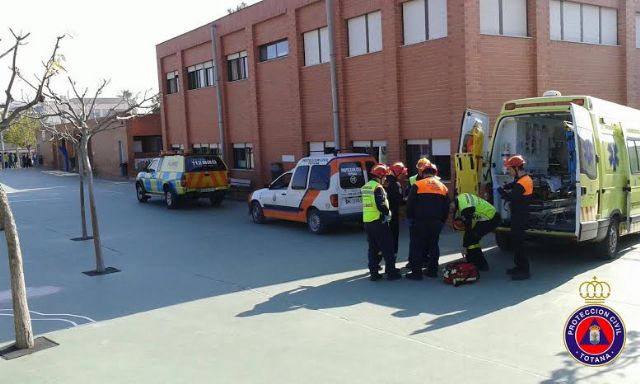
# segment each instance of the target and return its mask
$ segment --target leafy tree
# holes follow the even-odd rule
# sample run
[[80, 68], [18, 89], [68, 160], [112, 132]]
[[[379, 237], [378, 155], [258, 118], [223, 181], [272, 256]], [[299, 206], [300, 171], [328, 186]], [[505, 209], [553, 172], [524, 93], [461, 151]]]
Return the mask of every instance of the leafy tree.
[[38, 120], [33, 119], [26, 116], [21, 116], [18, 120], [17, 119], [5, 133], [5, 141], [17, 147], [30, 149], [37, 144], [37, 134], [41, 126]]

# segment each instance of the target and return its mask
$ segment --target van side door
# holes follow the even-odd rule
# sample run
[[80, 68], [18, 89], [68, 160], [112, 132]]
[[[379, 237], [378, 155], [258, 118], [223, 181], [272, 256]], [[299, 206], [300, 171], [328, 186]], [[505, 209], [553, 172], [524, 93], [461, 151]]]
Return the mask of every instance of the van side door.
[[595, 143], [592, 117], [588, 110], [572, 103], [571, 108], [573, 123], [576, 155], [576, 235], [580, 241], [593, 239], [597, 236], [598, 228], [597, 216], [598, 210], [600, 192], [599, 187], [599, 177]]
[[625, 189], [627, 185], [627, 172], [624, 155], [626, 152], [626, 144], [621, 134], [616, 134], [616, 123], [608, 121], [605, 119], [600, 119], [599, 124], [600, 128], [599, 133], [600, 142], [599, 149], [600, 156], [599, 169], [601, 177], [600, 200], [599, 210], [601, 219], [608, 219], [618, 211], [623, 217], [626, 216], [626, 194]]
[[310, 166], [308, 165], [298, 165], [295, 169], [288, 189], [286, 192], [287, 194], [285, 202], [286, 207], [292, 211], [302, 215], [302, 211], [307, 208], [309, 204], [303, 207], [303, 202], [307, 189], [307, 183]]
[[628, 205], [629, 230], [632, 232], [636, 232], [638, 230], [632, 230], [636, 227], [640, 226], [640, 135], [634, 136], [630, 135], [626, 137], [627, 148], [627, 152], [629, 159], [629, 166]]
[[362, 204], [361, 189], [365, 182], [365, 173], [363, 169], [363, 165], [359, 159], [341, 161], [338, 164], [338, 187], [339, 215], [362, 213]]

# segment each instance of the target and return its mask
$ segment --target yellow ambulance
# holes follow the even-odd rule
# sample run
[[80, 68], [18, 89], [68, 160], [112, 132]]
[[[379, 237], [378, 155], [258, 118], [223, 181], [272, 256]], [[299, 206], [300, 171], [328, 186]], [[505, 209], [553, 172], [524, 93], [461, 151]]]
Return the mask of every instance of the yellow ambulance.
[[589, 96], [562, 96], [558, 91], [548, 91], [541, 97], [522, 99], [506, 102], [497, 118], [492, 137], [488, 138], [489, 116], [479, 111], [466, 110], [463, 117], [459, 149], [455, 159], [457, 193], [469, 192], [477, 194], [492, 202], [501, 216], [502, 222], [495, 233], [498, 247], [509, 249], [509, 204], [501, 199], [498, 187], [513, 180], [503, 166], [503, 160], [514, 154], [521, 154], [526, 160], [525, 169], [534, 180], [534, 192], [531, 204], [528, 235], [534, 237], [562, 237], [578, 242], [593, 242], [598, 255], [605, 258], [614, 258], [617, 254], [619, 236], [640, 232], [640, 111], [621, 105]]

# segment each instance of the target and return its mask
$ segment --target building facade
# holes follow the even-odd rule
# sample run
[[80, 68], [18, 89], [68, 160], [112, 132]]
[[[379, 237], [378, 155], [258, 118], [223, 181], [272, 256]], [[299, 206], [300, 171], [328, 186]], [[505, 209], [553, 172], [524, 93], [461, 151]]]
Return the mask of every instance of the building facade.
[[[216, 152], [221, 146], [218, 120], [217, 93], [221, 94], [225, 158], [234, 177], [251, 179], [257, 186], [269, 181], [272, 163], [283, 163], [285, 170], [306, 154], [333, 151], [332, 102], [328, 44], [331, 38], [335, 44], [341, 149], [368, 152], [384, 162], [406, 161], [411, 167], [420, 155], [427, 155], [439, 165], [443, 178], [451, 179], [452, 156], [458, 144], [461, 117], [466, 107], [487, 112], [493, 122], [503, 103], [510, 99], [538, 96], [550, 88], [566, 94], [587, 94], [634, 107], [640, 107], [640, 15], [640, 0], [561, 1], [557, 0], [350, 0], [333, 1], [334, 35], [329, 37], [325, 1], [306, 0], [265, 0], [213, 22], [215, 34], [209, 24], [156, 45], [158, 74], [162, 98], [161, 120], [164, 147]], [[218, 52], [214, 58], [212, 35]], [[216, 71], [220, 77], [216, 87], [214, 77]]]

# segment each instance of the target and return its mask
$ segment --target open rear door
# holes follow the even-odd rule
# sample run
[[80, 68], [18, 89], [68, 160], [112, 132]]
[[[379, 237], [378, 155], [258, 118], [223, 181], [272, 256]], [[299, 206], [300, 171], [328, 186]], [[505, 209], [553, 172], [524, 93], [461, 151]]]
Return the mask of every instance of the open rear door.
[[597, 236], [597, 231], [598, 227], [597, 220], [598, 205], [599, 179], [593, 130], [593, 125], [590, 113], [584, 108], [572, 103], [571, 110], [573, 121], [573, 127], [567, 126], [567, 130], [573, 129], [573, 134], [575, 138], [575, 150], [573, 154], [575, 162], [570, 166], [575, 166], [576, 184], [576, 236], [581, 241], [593, 239]]
[[457, 194], [464, 193], [472, 193], [480, 196], [480, 187], [483, 182], [484, 172], [489, 161], [488, 156], [488, 148], [490, 127], [489, 126], [489, 116], [482, 112], [467, 109], [464, 113], [462, 120], [458, 151], [455, 156], [456, 183], [455, 188]]

